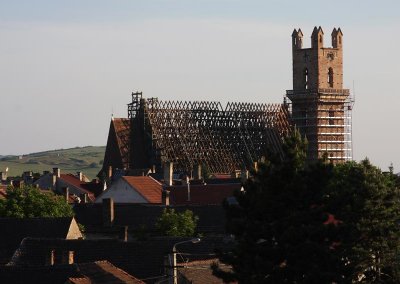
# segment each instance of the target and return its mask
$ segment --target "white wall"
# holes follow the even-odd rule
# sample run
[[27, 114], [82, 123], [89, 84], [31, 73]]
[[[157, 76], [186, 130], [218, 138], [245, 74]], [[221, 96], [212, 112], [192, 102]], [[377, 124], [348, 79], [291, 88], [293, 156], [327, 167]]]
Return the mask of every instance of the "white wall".
[[111, 198], [113, 199], [115, 203], [148, 203], [148, 201], [144, 198], [122, 178], [121, 178], [116, 181], [105, 191], [95, 200], [95, 203], [102, 203], [102, 200], [106, 198]]

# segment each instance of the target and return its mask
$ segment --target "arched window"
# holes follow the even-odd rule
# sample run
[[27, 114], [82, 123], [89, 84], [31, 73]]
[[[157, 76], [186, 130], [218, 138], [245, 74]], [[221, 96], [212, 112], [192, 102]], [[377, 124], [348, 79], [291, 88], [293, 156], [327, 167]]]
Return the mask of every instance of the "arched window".
[[307, 90], [309, 86], [308, 85], [308, 81], [309, 77], [308, 70], [306, 67], [304, 70], [304, 75], [303, 73], [304, 77], [304, 88]]
[[329, 115], [328, 113], [329, 117], [329, 125], [334, 125], [334, 121], [335, 113], [333, 109], [331, 109], [333, 108], [329, 109]]
[[328, 83], [329, 87], [333, 88], [331, 87], [333, 87], [333, 82], [334, 84], [333, 79], [333, 69], [330, 67], [328, 70]]
[[323, 40], [323, 39], [322, 35], [320, 35], [319, 40], [321, 44]]
[[340, 35], [339, 38], [339, 44], [342, 44], [341, 37]]

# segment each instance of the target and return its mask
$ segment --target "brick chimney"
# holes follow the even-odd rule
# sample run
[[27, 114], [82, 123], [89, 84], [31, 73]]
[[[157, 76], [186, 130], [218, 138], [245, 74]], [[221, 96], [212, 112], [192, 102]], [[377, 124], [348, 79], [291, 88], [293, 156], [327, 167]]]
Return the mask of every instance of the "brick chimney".
[[73, 264], [74, 262], [74, 251], [63, 251], [61, 259], [61, 264]]
[[53, 176], [54, 174], [57, 178], [61, 178], [60, 177], [61, 172], [59, 168], [55, 167], [57, 168], [53, 168]]
[[202, 168], [200, 164], [196, 164], [198, 165], [195, 165], [194, 170], [193, 177], [195, 180], [199, 180], [202, 179]]
[[163, 190], [162, 193], [162, 204], [166, 206], [169, 206], [170, 204], [170, 191], [168, 190]]
[[88, 195], [88, 193], [84, 193], [80, 194], [80, 196], [81, 202], [79, 203], [88, 203], [88, 198], [89, 200]]
[[164, 183], [168, 186], [172, 186], [173, 182], [173, 162], [166, 162], [164, 166]]
[[113, 173], [113, 169], [112, 166], [109, 166], [108, 169], [108, 177], [111, 181]]
[[77, 174], [78, 179], [81, 181], [83, 181], [83, 175], [82, 171], [78, 171]]
[[68, 204], [69, 198], [69, 188], [67, 187], [63, 187], [63, 193], [66, 201]]
[[123, 242], [127, 242], [128, 240], [128, 226], [125, 226], [121, 227], [121, 228], [119, 236], [120, 240], [125, 241]]
[[102, 207], [103, 221], [103, 225], [106, 226], [110, 227], [113, 226], [114, 218], [114, 203], [112, 198], [106, 198], [104, 199], [103, 200]]
[[54, 265], [55, 261], [55, 251], [53, 250], [49, 250], [46, 256], [45, 265]]

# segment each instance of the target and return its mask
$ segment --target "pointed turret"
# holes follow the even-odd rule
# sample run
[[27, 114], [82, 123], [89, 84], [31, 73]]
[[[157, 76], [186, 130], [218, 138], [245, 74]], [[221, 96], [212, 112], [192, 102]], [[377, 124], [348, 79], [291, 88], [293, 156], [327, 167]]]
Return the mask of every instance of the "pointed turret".
[[292, 48], [295, 49], [302, 49], [303, 35], [303, 34], [300, 28], [298, 31], [295, 28], [292, 34]]
[[342, 48], [342, 40], [343, 34], [340, 28], [336, 29], [337, 28], [334, 28], [331, 35], [332, 37], [332, 47], [335, 48]]
[[321, 27], [318, 28], [315, 26], [311, 36], [311, 47], [314, 48], [322, 48], [323, 46], [323, 39], [324, 33]]

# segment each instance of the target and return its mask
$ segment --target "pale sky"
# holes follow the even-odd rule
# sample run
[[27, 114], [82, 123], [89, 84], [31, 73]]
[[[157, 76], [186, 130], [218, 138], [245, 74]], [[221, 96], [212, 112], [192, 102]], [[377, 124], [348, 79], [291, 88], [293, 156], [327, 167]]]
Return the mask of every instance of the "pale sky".
[[157, 97], [162, 99], [266, 102], [281, 103], [286, 89], [292, 89], [291, 34], [294, 28], [301, 28], [305, 37], [305, 45], [309, 47], [309, 38], [315, 25], [323, 27], [326, 45], [330, 45], [330, 33], [334, 27], [341, 27], [344, 34], [344, 86], [351, 89], [355, 84], [356, 102], [353, 113], [353, 155], [356, 161], [368, 156], [373, 163], [385, 170], [393, 162], [396, 171], [400, 171], [400, 135], [396, 126], [400, 116], [400, 94], [398, 89], [400, 61], [399, 57], [400, 1], [352, 0], [343, 1], [235, 0], [94, 0], [90, 1], [74, 0], [40, 0], [10, 1], [0, 0], [0, 155], [19, 154], [89, 145], [105, 145], [111, 116], [126, 117], [131, 91], [143, 91], [144, 97]]

